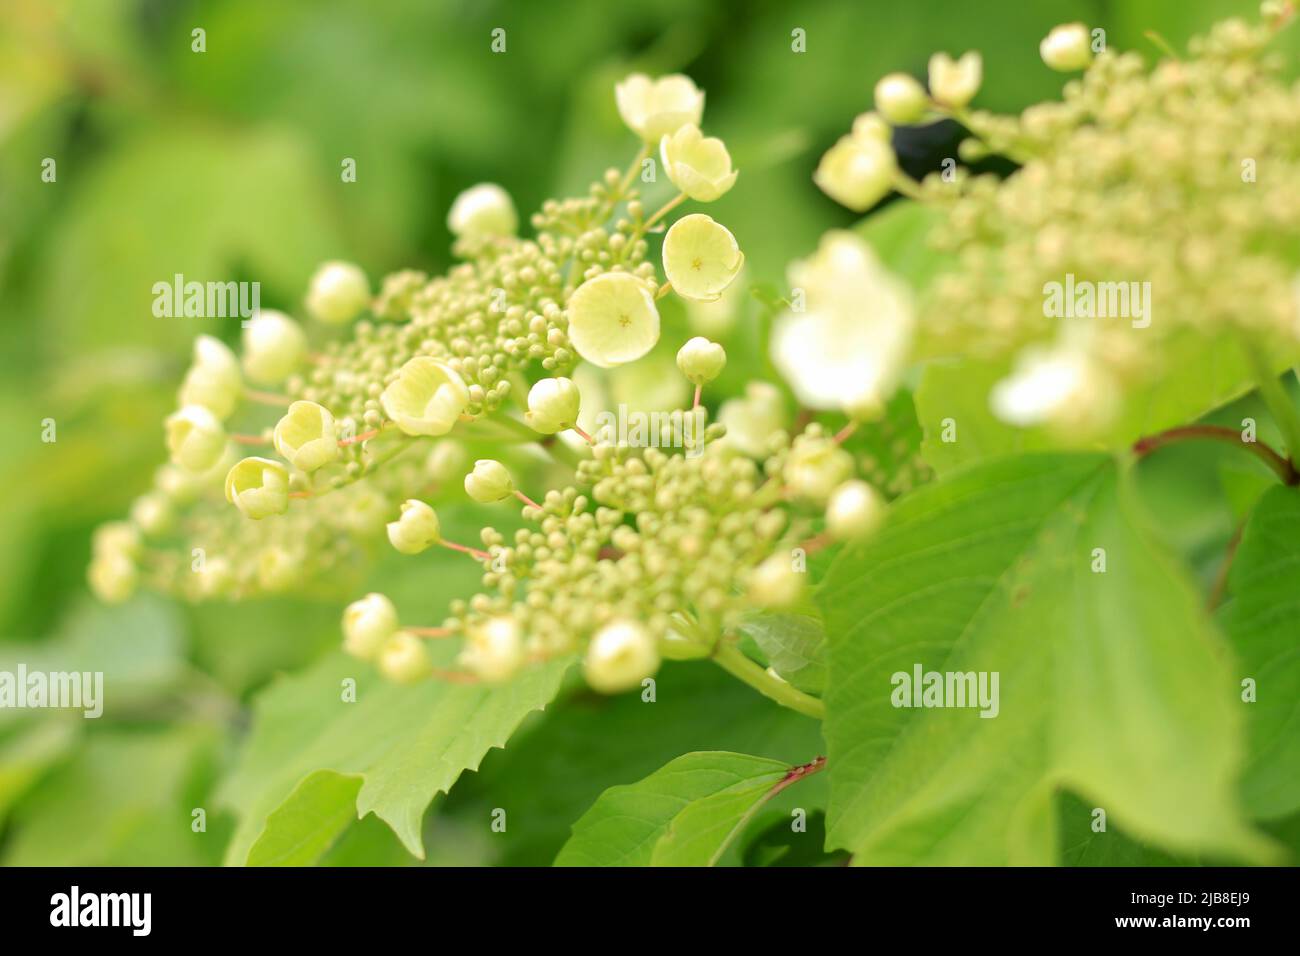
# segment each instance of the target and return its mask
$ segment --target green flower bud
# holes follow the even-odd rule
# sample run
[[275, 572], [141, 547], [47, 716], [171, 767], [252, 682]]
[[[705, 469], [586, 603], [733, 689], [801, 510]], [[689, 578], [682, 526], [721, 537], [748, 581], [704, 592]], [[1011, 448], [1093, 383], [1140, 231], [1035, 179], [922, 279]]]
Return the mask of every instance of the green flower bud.
[[378, 667], [383, 676], [394, 683], [403, 684], [414, 683], [428, 676], [432, 669], [432, 664], [422, 641], [408, 632], [398, 631], [385, 642], [378, 655]]
[[258, 519], [286, 512], [288, 504], [289, 478], [287, 469], [278, 461], [257, 457], [249, 457], [242, 460], [230, 469], [225, 481], [225, 493], [227, 500], [233, 503], [248, 517]]
[[193, 361], [180, 388], [178, 399], [181, 407], [197, 405], [205, 407], [221, 420], [225, 420], [234, 410], [241, 398], [243, 385], [238, 361], [233, 352], [221, 341], [209, 335], [201, 335], [196, 339], [193, 350]]
[[396, 608], [385, 595], [377, 593], [371, 593], [347, 606], [343, 614], [342, 625], [344, 636], [344, 648], [347, 653], [362, 660], [373, 660], [390, 637], [396, 633], [399, 625]]
[[483, 680], [490, 683], [501, 683], [510, 679], [524, 663], [524, 647], [518, 624], [513, 617], [503, 615], [470, 625], [466, 631], [466, 641], [459, 658], [460, 664]]
[[714, 343], [703, 337], [696, 336], [687, 341], [677, 353], [677, 365], [688, 380], [697, 385], [704, 385], [716, 378], [726, 365], [726, 352], [720, 344]]
[[826, 528], [832, 537], [838, 540], [851, 540], [868, 536], [878, 528], [883, 519], [886, 505], [877, 491], [866, 482], [854, 479], [842, 483], [831, 494], [826, 511]]
[[498, 461], [489, 459], [479, 459], [475, 464], [473, 471], [464, 477], [464, 486], [467, 493], [473, 500], [482, 503], [493, 503], [504, 499], [513, 494], [514, 486], [510, 473], [503, 464]]
[[433, 508], [426, 503], [417, 499], [408, 499], [400, 507], [400, 519], [387, 523], [387, 532], [390, 542], [395, 549], [404, 554], [417, 554], [438, 543], [441, 539], [439, 518]]
[[511, 197], [502, 187], [493, 183], [481, 183], [461, 192], [453, 202], [448, 217], [448, 227], [454, 236], [510, 236], [515, 234], [518, 226], [518, 218]]
[[249, 379], [259, 384], [272, 385], [281, 382], [298, 368], [306, 354], [307, 338], [301, 327], [284, 313], [273, 310], [261, 310], [244, 328], [242, 334], [243, 353], [242, 358], [243, 369]]
[[1055, 26], [1040, 43], [1040, 55], [1047, 66], [1059, 72], [1072, 72], [1086, 69], [1092, 60], [1092, 54], [1088, 29], [1084, 24], [1077, 22]]
[[877, 111], [892, 124], [899, 125], [906, 125], [918, 122], [924, 114], [929, 102], [929, 98], [925, 90], [916, 79], [906, 73], [891, 73], [882, 78], [875, 86], [874, 97]]
[[166, 441], [172, 462], [192, 474], [208, 471], [221, 459], [226, 447], [226, 434], [221, 422], [209, 409], [201, 405], [188, 405], [168, 416], [165, 422]]
[[309, 473], [336, 460], [341, 456], [336, 434], [334, 418], [328, 410], [317, 403], [306, 401], [294, 401], [275, 426], [273, 434], [274, 445], [277, 451], [296, 468]]
[[654, 638], [641, 624], [627, 619], [608, 624], [592, 637], [584, 661], [584, 675], [591, 688], [610, 695], [638, 687], [642, 680], [658, 671], [660, 657]]
[[444, 435], [453, 428], [469, 401], [469, 391], [460, 375], [448, 365], [426, 356], [418, 356], [405, 363], [395, 379], [382, 393], [380, 401], [385, 413], [408, 435]]
[[318, 321], [328, 324], [341, 324], [353, 321], [370, 303], [369, 282], [364, 272], [355, 264], [339, 261], [330, 261], [321, 265], [311, 279], [305, 305], [310, 315]]
[[528, 410], [524, 418], [533, 429], [544, 434], [553, 434], [573, 427], [577, 420], [580, 408], [581, 398], [578, 388], [571, 379], [559, 377], [539, 380], [530, 390], [527, 398]]
[[843, 137], [824, 154], [813, 176], [814, 183], [833, 200], [857, 212], [865, 211], [887, 195], [892, 189], [897, 167], [896, 157], [889, 141], [853, 135]]

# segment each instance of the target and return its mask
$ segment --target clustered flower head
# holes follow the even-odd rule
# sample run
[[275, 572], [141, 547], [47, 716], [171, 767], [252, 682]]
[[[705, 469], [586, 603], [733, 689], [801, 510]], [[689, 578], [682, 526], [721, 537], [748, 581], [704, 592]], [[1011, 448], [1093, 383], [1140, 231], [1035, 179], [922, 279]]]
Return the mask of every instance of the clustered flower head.
[[[88, 573], [92, 586], [105, 600], [125, 600], [141, 583], [197, 600], [235, 598], [312, 587], [325, 576], [351, 576], [375, 538], [413, 554], [442, 541], [435, 511], [425, 500], [431, 489], [465, 487], [481, 502], [519, 494], [505, 466], [484, 459], [468, 477], [460, 433], [491, 417], [542, 442], [561, 432], [575, 432], [582, 399], [571, 375], [580, 362], [611, 369], [643, 359], [661, 338], [658, 300], [668, 294], [715, 302], [738, 276], [744, 258], [733, 234], [709, 216], [691, 215], [680, 229], [668, 214], [685, 200], [712, 202], [732, 187], [738, 177], [724, 143], [702, 132], [704, 95], [689, 78], [633, 75], [616, 89], [619, 110], [641, 147], [627, 172], [610, 169], [582, 197], [547, 201], [530, 220], [534, 236], [519, 236], [519, 214], [500, 184], [479, 183], [457, 196], [447, 216], [459, 262], [441, 277], [403, 269], [374, 285], [360, 265], [340, 259], [324, 262], [308, 280], [301, 323], [285, 312], [263, 309], [243, 325], [238, 352], [215, 335], [201, 335], [163, 431], [170, 462], [130, 508], [131, 547], [121, 535], [99, 538]], [[660, 179], [680, 192], [659, 211], [646, 211], [637, 174], [650, 154], [662, 163]], [[393, 674], [415, 675], [418, 645], [405, 640], [374, 657]], [[667, 227], [663, 280], [648, 253]]]
[[[849, 208], [865, 209], [890, 189], [863, 131], [953, 117], [972, 133], [959, 152], [969, 162], [997, 152], [1020, 164], [1007, 176], [932, 173], [920, 184], [896, 177], [892, 186], [937, 207], [943, 217], [930, 236], [945, 265], [917, 306], [917, 357], [968, 356], [1005, 365], [1005, 378], [990, 392], [990, 407], [1003, 421], [1020, 426], [1045, 425], [1084, 437], [1106, 427], [1143, 388], [1164, 378], [1193, 348], [1252, 349], [1265, 355], [1295, 348], [1300, 329], [1295, 250], [1300, 241], [1300, 86], [1282, 79], [1283, 57], [1272, 38], [1295, 12], [1290, 4], [1267, 5], [1262, 25], [1229, 19], [1190, 43], [1186, 58], [1163, 57], [1151, 67], [1139, 53], [1108, 50], [1102, 33], [1082, 23], [1061, 24], [1044, 37], [1038, 49], [1047, 68], [1071, 74], [1060, 101], [1032, 105], [1016, 118], [972, 108], [985, 68], [978, 53], [936, 54], [929, 63], [927, 103], [917, 82], [893, 73], [876, 86], [876, 109], [824, 157], [816, 178], [824, 190]], [[1124, 308], [1123, 297], [1143, 297]]]

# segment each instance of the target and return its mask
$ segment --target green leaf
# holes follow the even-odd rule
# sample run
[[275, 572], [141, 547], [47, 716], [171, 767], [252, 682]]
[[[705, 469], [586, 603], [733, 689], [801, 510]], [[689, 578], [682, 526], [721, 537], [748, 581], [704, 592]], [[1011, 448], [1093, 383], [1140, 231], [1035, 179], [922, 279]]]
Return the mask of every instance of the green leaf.
[[[508, 749], [489, 754], [479, 772], [462, 781], [439, 809], [435, 822], [439, 827], [451, 819], [483, 834], [493, 808], [506, 808], [511, 824], [505, 832], [489, 835], [498, 864], [516, 866], [550, 865], [571, 834], [571, 826], [609, 788], [643, 778], [681, 754], [696, 751], [732, 751], [770, 758], [791, 766], [825, 751], [819, 722], [774, 703], [714, 665], [702, 662], [666, 662], [655, 677], [655, 699], [647, 702], [640, 694], [600, 695], [580, 687], [521, 730]], [[804, 808], [825, 807], [825, 774], [819, 774], [793, 789]]]
[[[300, 675], [279, 681], [257, 699], [254, 733], [234, 774], [224, 782], [217, 797], [238, 814], [241, 820], [226, 857], [229, 863], [242, 864], [265, 855], [276, 856], [295, 836], [279, 831], [293, 816], [274, 812], [294, 797], [301, 781], [318, 770], [361, 777], [362, 783], [354, 798], [346, 797], [344, 786], [312, 785], [296, 798], [309, 800], [313, 813], [335, 820], [333, 808], [325, 807], [327, 798], [355, 810], [357, 817], [373, 812], [390, 825], [412, 854], [423, 857], [420, 823], [433, 796], [448, 791], [465, 769], [475, 769], [490, 748], [503, 746], [528, 713], [543, 708], [554, 698], [568, 662], [555, 662], [528, 670], [509, 684], [492, 688], [431, 681], [404, 687], [380, 679], [371, 668], [337, 652]], [[344, 701], [344, 681], [355, 680], [356, 702]], [[455, 649], [439, 646], [434, 656], [447, 657]]]
[[821, 694], [825, 684], [825, 632], [823, 624], [817, 617], [803, 614], [782, 613], [758, 615], [747, 619], [741, 625], [741, 630], [754, 640], [772, 668], [785, 680], [800, 690], [817, 695]]
[[321, 771], [305, 777], [280, 806], [267, 818], [265, 830], [249, 852], [246, 863], [251, 866], [303, 866], [315, 864], [329, 850], [336, 840], [356, 819], [356, 799], [362, 784], [360, 776]]
[[791, 768], [785, 763], [752, 756], [725, 752], [700, 752], [683, 755], [637, 783], [608, 789], [573, 827], [573, 835], [556, 859], [557, 866], [713, 865], [754, 810], [773, 794]]
[[862, 220], [855, 230], [860, 236], [868, 241], [881, 259], [891, 271], [906, 280], [914, 293], [920, 294], [939, 272], [949, 264], [951, 260], [929, 246], [929, 236], [934, 228], [941, 226], [944, 217], [941, 211], [920, 202], [901, 200], [892, 203]]
[[1238, 680], [1253, 679], [1257, 698], [1252, 703], [1241, 702], [1242, 690], [1237, 696], [1237, 707], [1245, 713], [1250, 754], [1244, 770], [1243, 797], [1250, 813], [1257, 818], [1274, 819], [1300, 811], [1300, 627], [1300, 494], [1295, 489], [1276, 486], [1261, 499], [1244, 530], [1228, 580], [1232, 600], [1220, 610], [1219, 619], [1239, 658]]
[[[844, 551], [819, 595], [831, 643], [826, 722], [832, 796], [828, 816], [829, 846], [849, 848], [861, 864], [1049, 864], [1059, 854], [1053, 794], [1065, 788], [1091, 801], [1134, 837], [1176, 850], [1212, 851], [1241, 858], [1267, 859], [1272, 846], [1243, 823], [1235, 795], [1242, 722], [1224, 649], [1185, 576], [1151, 541], [1112, 460], [1105, 456], [1056, 454], [1016, 457], [973, 468], [898, 500], [886, 528], [873, 539]], [[1000, 675], [997, 717], [982, 720], [977, 708], [894, 707], [895, 674], [911, 675], [918, 664], [928, 671]], [[1095, 573], [1096, 548], [1105, 548], [1106, 571]]]

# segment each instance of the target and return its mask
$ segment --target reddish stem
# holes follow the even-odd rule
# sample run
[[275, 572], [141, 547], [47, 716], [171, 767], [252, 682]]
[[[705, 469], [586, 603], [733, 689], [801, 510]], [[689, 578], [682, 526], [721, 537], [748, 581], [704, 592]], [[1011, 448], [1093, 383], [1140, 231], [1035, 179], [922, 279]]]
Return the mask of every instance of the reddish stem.
[[541, 506], [527, 495], [517, 489], [516, 489], [513, 494], [521, 501], [527, 505], [541, 510]]
[[443, 540], [439, 542], [443, 547], [456, 551], [467, 554], [473, 557], [477, 560], [484, 560], [490, 557], [488, 552], [458, 544], [450, 541]]
[[345, 446], [366, 441], [377, 436], [381, 433], [382, 428], [375, 428], [361, 433], [348, 438], [338, 440], [338, 446]]
[[594, 446], [596, 443], [595, 439], [575, 423], [571, 427], [574, 432], [580, 435], [590, 445]]
[[277, 406], [286, 406], [293, 403], [293, 399], [287, 396], [268, 392], [249, 389], [245, 389], [244, 393], [244, 397], [251, 401], [262, 404]]
[[1133, 446], [1134, 453], [1141, 458], [1166, 445], [1185, 440], [1214, 440], [1239, 447], [1258, 458], [1277, 474], [1284, 484], [1295, 485], [1300, 482], [1300, 476], [1297, 472], [1292, 461], [1284, 457], [1266, 443], [1257, 441], [1252, 442], [1244, 441], [1239, 430], [1222, 426], [1208, 425], [1189, 425], [1170, 429], [1138, 440]]
[[246, 445], [263, 446], [271, 444], [270, 440], [264, 438], [260, 436], [236, 433], [230, 433], [227, 438], [237, 443]]
[[837, 444], [841, 444], [849, 438], [856, 430], [858, 426], [856, 422], [851, 421], [838, 431], [832, 439]]
[[407, 626], [402, 629], [416, 636], [432, 639], [446, 638], [455, 636], [456, 632], [447, 627], [425, 627]]

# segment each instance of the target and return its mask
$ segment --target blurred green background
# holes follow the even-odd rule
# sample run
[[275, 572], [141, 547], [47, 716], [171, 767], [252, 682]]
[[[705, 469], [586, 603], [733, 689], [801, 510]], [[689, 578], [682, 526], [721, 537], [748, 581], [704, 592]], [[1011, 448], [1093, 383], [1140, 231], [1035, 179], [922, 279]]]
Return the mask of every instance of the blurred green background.
[[[979, 106], [1009, 111], [1057, 94], [1063, 79], [1040, 64], [1037, 43], [1053, 24], [1077, 19], [1106, 29], [1110, 45], [1150, 51], [1142, 31], [1156, 28], [1175, 45], [1227, 13], [1252, 14], [1257, 4], [1214, 0], [823, 2], [567, 2], [259, 0], [6, 0], [0, 11], [0, 425], [10, 438], [0, 459], [0, 663], [37, 657], [82, 669], [116, 668], [118, 704], [101, 722], [0, 712], [0, 861], [8, 863], [217, 863], [230, 820], [211, 810], [208, 841], [192, 841], [187, 821], [238, 752], [251, 692], [336, 645], [339, 605], [280, 601], [192, 609], [147, 596], [113, 611], [94, 606], [83, 583], [92, 527], [123, 514], [163, 459], [161, 427], [196, 333], [238, 339], [238, 320], [154, 318], [152, 283], [172, 277], [260, 280], [263, 304], [296, 313], [310, 271], [324, 258], [355, 259], [376, 279], [401, 267], [440, 272], [450, 261], [445, 212], [457, 191], [484, 179], [504, 184], [525, 214], [551, 196], [578, 194], [609, 165], [625, 166], [636, 146], [614, 109], [613, 84], [630, 71], [688, 72], [707, 93], [705, 128], [726, 140], [741, 174], [736, 188], [709, 212], [732, 228], [746, 253], [751, 281], [782, 283], [787, 262], [810, 251], [823, 231], [857, 219], [819, 193], [809, 178], [819, 157], [870, 104], [875, 79], [896, 68], [922, 76], [931, 51], [979, 49], [986, 62]], [[584, 789], [566, 788], [565, 753], [585, 749], [581, 707], [530, 729], [546, 748], [510, 765], [497, 752], [437, 820], [436, 862], [544, 862], [601, 787], [635, 779], [734, 718], [719, 707], [715, 716], [681, 713], [681, 739], [665, 736], [661, 753], [611, 753]], [[528, 780], [548, 825], [503, 854], [456, 824], [494, 779]], [[353, 828], [333, 853], [333, 862], [409, 862], [383, 825], [371, 818]], [[433, 604], [470, 588], [475, 575], [458, 564], [435, 595], [407, 569], [381, 568], [386, 588]], [[1179, 544], [1193, 551], [1223, 534], [1226, 518]], [[340, 181], [342, 159], [356, 159], [357, 182]], [[506, 30], [506, 53], [490, 51], [491, 30]], [[57, 421], [57, 443], [40, 441], [46, 418]], [[195, 27], [206, 30], [206, 53], [190, 50]], [[807, 52], [790, 51], [795, 28], [806, 30]], [[57, 161], [57, 182], [40, 179], [46, 157]], [[182, 829], [157, 824], [165, 816], [184, 819]], [[68, 823], [92, 817], [89, 831]]]

